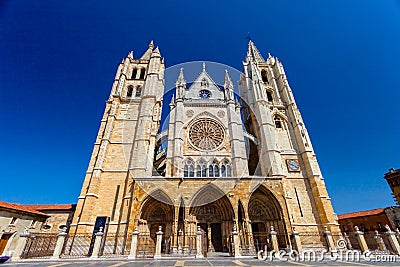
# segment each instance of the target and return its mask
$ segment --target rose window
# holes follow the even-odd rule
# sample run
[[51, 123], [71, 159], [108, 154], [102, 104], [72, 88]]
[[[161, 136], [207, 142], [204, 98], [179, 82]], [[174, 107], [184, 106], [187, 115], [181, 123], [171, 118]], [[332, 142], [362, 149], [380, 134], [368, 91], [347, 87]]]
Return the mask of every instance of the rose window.
[[224, 130], [222, 126], [217, 122], [211, 119], [200, 119], [194, 123], [191, 127], [189, 131], [189, 138], [191, 143], [197, 148], [201, 150], [212, 150], [218, 148], [222, 144], [224, 137]]

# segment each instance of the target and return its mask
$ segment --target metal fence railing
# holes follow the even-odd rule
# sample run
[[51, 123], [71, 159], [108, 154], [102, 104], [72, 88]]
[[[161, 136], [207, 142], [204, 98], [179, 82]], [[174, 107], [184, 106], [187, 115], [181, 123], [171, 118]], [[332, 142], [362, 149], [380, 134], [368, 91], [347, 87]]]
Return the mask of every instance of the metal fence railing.
[[61, 255], [61, 258], [72, 258], [87, 257], [91, 255], [93, 249], [94, 241], [95, 236], [92, 234], [80, 234], [72, 235], [72, 234], [67, 236], [65, 242], [63, 252]]
[[24, 259], [31, 258], [46, 258], [52, 256], [57, 242], [57, 234], [39, 233], [32, 233], [28, 236], [26, 244], [20, 257]]

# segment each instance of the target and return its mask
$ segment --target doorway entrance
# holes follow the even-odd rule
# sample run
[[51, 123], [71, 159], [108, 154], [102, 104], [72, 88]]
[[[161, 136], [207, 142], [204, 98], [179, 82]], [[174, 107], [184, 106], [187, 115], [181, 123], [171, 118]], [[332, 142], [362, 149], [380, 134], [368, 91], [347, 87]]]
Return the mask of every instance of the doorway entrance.
[[0, 255], [2, 255], [10, 237], [11, 237], [12, 233], [3, 233], [0, 240]]

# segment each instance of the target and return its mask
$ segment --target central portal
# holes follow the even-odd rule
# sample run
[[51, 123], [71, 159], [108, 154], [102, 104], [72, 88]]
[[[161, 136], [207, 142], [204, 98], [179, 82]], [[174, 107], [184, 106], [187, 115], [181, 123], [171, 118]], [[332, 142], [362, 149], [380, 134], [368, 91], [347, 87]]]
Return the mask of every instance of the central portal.
[[205, 234], [204, 246], [207, 247], [207, 252], [231, 252], [230, 244], [231, 236], [234, 223], [234, 214], [232, 206], [225, 194], [222, 195], [218, 189], [212, 186], [209, 186], [197, 194], [192, 203], [189, 212], [192, 217]]

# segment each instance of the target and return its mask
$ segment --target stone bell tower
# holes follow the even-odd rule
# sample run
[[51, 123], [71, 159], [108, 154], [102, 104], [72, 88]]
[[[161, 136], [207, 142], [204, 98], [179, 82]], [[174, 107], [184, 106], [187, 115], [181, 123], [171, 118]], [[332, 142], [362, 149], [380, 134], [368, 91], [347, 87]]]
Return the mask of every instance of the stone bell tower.
[[[250, 39], [247, 54], [243, 63], [243, 72], [239, 86], [240, 94], [243, 100], [244, 125], [247, 131], [256, 137], [259, 143], [257, 147], [251, 144], [249, 150], [249, 170], [251, 175], [258, 175], [268, 177], [283, 177], [282, 182], [287, 193], [289, 213], [292, 213], [293, 225], [305, 223], [307, 214], [314, 214], [316, 225], [330, 225], [333, 230], [338, 230], [335, 216], [311, 142], [287, 79], [282, 63], [276, 58], [269, 54], [266, 61], [254, 44]], [[321, 230], [321, 226], [317, 227]]]
[[132, 203], [131, 199], [133, 188], [132, 182], [134, 177], [147, 177], [152, 175], [155, 144], [155, 137], [159, 129], [161, 116], [162, 100], [164, 88], [164, 75], [165, 65], [158, 48], [154, 48], [153, 40], [140, 58], [135, 58], [132, 51], [122, 60], [118, 67], [109, 97], [107, 102], [84, 181], [70, 232], [75, 233], [90, 233], [94, 231], [98, 231], [99, 227], [108, 227], [107, 231], [118, 232], [126, 231]]

